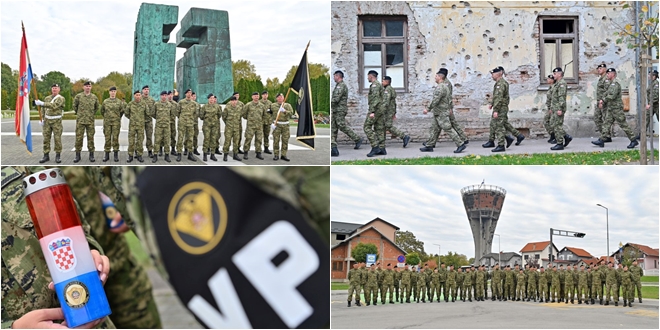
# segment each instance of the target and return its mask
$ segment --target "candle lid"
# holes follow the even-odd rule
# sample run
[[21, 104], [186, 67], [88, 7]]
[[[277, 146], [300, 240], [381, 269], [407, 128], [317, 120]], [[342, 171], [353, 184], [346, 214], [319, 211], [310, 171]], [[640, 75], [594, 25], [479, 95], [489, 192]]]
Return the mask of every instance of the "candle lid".
[[66, 180], [60, 168], [53, 168], [41, 171], [40, 171], [28, 176], [23, 179], [24, 195], [27, 196], [38, 191], [49, 187], [63, 184], [67, 184]]

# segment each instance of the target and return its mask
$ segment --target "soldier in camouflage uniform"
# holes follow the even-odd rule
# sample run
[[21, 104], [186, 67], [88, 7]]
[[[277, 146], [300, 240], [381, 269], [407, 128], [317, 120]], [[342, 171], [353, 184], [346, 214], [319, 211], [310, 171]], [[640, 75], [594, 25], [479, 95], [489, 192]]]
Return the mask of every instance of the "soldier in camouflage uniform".
[[407, 303], [410, 303], [411, 289], [411, 279], [412, 273], [409, 269], [407, 264], [404, 269], [401, 273], [401, 287], [402, 303], [404, 299]]
[[496, 263], [492, 272], [491, 286], [492, 292], [492, 301], [495, 301], [496, 299], [500, 301], [502, 300], [502, 286], [501, 288], [502, 282], [502, 272], [499, 268], [499, 263]]
[[635, 291], [637, 292], [638, 300], [642, 304], [641, 277], [643, 274], [643, 270], [638, 265], [637, 259], [634, 259], [632, 264], [629, 269], [632, 276], [632, 296], [631, 301], [634, 299]]
[[177, 155], [176, 151], [177, 135], [177, 128], [176, 124], [177, 118], [177, 114], [176, 110], [178, 106], [178, 91], [175, 96], [172, 91], [168, 91], [168, 95], [169, 101], [171, 105], [170, 128], [170, 148], [171, 146], [170, 153], [172, 155]]
[[599, 77], [597, 84], [596, 93], [596, 101], [597, 103], [594, 109], [594, 120], [596, 132], [600, 134], [606, 117], [606, 112], [607, 110], [604, 106], [604, 100], [605, 94], [607, 90], [607, 81], [606, 72], [607, 68], [606, 64], [603, 63], [598, 65], [597, 70]]
[[430, 135], [429, 139], [424, 143], [424, 147], [419, 149], [423, 152], [433, 152], [438, 138], [443, 129], [456, 144], [457, 148], [453, 153], [460, 153], [466, 148], [466, 144], [452, 127], [449, 118], [449, 113], [452, 112], [452, 98], [450, 86], [445, 79], [448, 71], [442, 67], [435, 76], [435, 81], [438, 85], [434, 92], [433, 99], [429, 105], [428, 109], [424, 109], [423, 113], [426, 114], [431, 110], [433, 114], [433, 118], [432, 125], [429, 131]]
[[259, 101], [259, 93], [255, 91], [252, 95], [252, 102], [250, 102], [243, 107], [243, 116], [247, 121], [244, 145], [244, 155], [243, 159], [248, 159], [248, 155], [252, 139], [255, 139], [254, 145], [255, 145], [256, 158], [263, 160], [264, 159], [261, 154], [262, 150], [263, 130], [263, 122], [269, 118], [269, 115], [267, 111]]
[[465, 302], [466, 295], [467, 295], [468, 301], [472, 303], [472, 293], [471, 289], [472, 283], [472, 275], [470, 269], [471, 268], [467, 268], [463, 277], [463, 283], [462, 294], [463, 302]]
[[543, 266], [541, 266], [540, 269], [538, 276], [538, 288], [539, 302], [549, 302], [549, 297], [548, 282], [550, 273], [545, 271]]
[[95, 148], [94, 143], [94, 136], [95, 132], [94, 117], [95, 113], [99, 110], [100, 104], [97, 96], [91, 93], [91, 81], [85, 82], [83, 87], [84, 91], [76, 95], [73, 102], [73, 109], [77, 116], [76, 121], [76, 132], [75, 149], [76, 155], [74, 159], [74, 163], [77, 163], [81, 160], [80, 155], [85, 132], [87, 135], [87, 146], [90, 153], [89, 158], [91, 162], [95, 162], [94, 155]]
[[331, 103], [332, 112], [331, 119], [332, 122], [331, 127], [331, 156], [335, 157], [339, 155], [336, 142], [338, 131], [344, 132], [349, 138], [355, 142], [355, 149], [359, 149], [363, 139], [357, 135], [347, 124], [345, 118], [347, 114], [347, 102], [348, 90], [345, 83], [343, 81], [344, 75], [342, 71], [335, 71], [333, 78], [336, 84], [334, 90], [333, 88]]
[[[488, 298], [488, 281], [490, 277], [490, 275], [485, 265], [482, 265], [482, 272], [484, 273], [483, 284], [483, 297]], [[484, 301], [483, 298], [482, 301]]]
[[362, 274], [358, 267], [359, 266], [358, 262], [353, 265], [353, 269], [349, 270], [348, 277], [349, 281], [348, 300], [348, 307], [351, 307], [351, 302], [353, 298], [353, 293], [355, 293], [356, 306], [360, 306], [360, 285]]
[[116, 98], [117, 91], [115, 86], [111, 86], [109, 89], [110, 98], [104, 100], [101, 106], [100, 112], [103, 117], [103, 131], [105, 139], [103, 163], [109, 161], [109, 155], [112, 147], [114, 154], [114, 161], [119, 162], [118, 154], [119, 150], [119, 137], [121, 122], [121, 117], [123, 116], [126, 106], [126, 101]]
[[51, 86], [51, 95], [47, 96], [44, 101], [36, 100], [34, 103], [45, 108], [42, 133], [43, 137], [43, 148], [44, 156], [38, 163], [44, 163], [49, 161], [50, 144], [51, 134], [54, 138], [54, 148], [56, 155], [56, 163], [61, 163], [60, 155], [62, 148], [61, 137], [63, 128], [62, 125], [62, 116], [63, 108], [66, 102], [63, 96], [59, 95], [60, 87], [57, 83]]
[[366, 300], [366, 294], [367, 286], [366, 288], [367, 282], [368, 270], [365, 263], [361, 263], [359, 268], [362, 275], [361, 276], [361, 280], [360, 284], [362, 289], [362, 292], [365, 293], [365, 302]]
[[430, 290], [429, 298], [429, 302], [433, 302], [434, 295], [438, 294], [437, 295], [437, 300], [439, 303], [441, 294], [440, 291], [440, 282], [439, 284], [440, 274], [437, 268], [435, 268], [431, 274], [430, 278], [430, 282], [429, 286]]
[[371, 84], [369, 89], [368, 100], [369, 109], [363, 127], [372, 148], [367, 157], [372, 157], [378, 155], [386, 155], [385, 144], [385, 131], [384, 122], [385, 108], [383, 100], [383, 86], [377, 81], [378, 72], [371, 70], [368, 73], [368, 80]]
[[420, 299], [424, 303], [425, 303], [427, 296], [427, 289], [426, 291], [427, 285], [428, 277], [426, 273], [424, 271], [420, 271], [418, 274], [417, 283], [417, 288], [418, 294], [416, 302], [419, 303]]
[[[418, 266], [413, 266], [412, 270], [411, 271], [411, 282], [410, 280], [411, 285], [411, 289], [413, 300], [413, 301], [417, 301], [418, 299], [418, 295], [417, 282], [419, 277], [419, 273], [416, 267]], [[410, 294], [409, 297], [410, 299]]]
[[584, 297], [585, 304], [588, 304], [589, 300], [588, 285], [588, 273], [585, 269], [583, 264], [582, 266], [581, 264], [580, 269], [577, 273], [578, 283], [578, 294], [577, 292], [578, 300], [578, 304], [582, 304], [582, 298]]
[[592, 275], [591, 292], [592, 304], [595, 304], [595, 300], [599, 300], [601, 305], [603, 304], [602, 292], [601, 271], [600, 263], [596, 263], [591, 271]]
[[[242, 120], [240, 120], [238, 125], [239, 139], [238, 147], [239, 146], [238, 152], [239, 154], [243, 154], [244, 152], [239, 148], [244, 144], [242, 143], [243, 139], [243, 134], [242, 136], [243, 131]], [[240, 100], [240, 95], [238, 92], [234, 92], [233, 95], [236, 98], [238, 106], [241, 110], [241, 111], [245, 111], [243, 110], [245, 104], [241, 101]]]
[[445, 295], [445, 302], [448, 302], [449, 296], [451, 296], [452, 302], [456, 302], [457, 292], [457, 282], [456, 284], [457, 273], [454, 269], [454, 265], [450, 265], [450, 269], [446, 272], [446, 280], [445, 284], [447, 288]]
[[[194, 154], [195, 155], [200, 155], [200, 154], [197, 150], [198, 146], [199, 126], [199, 116], [201, 109], [201, 105], [200, 103], [195, 100], [197, 100], [197, 96], [195, 92], [193, 92], [192, 95], [192, 101], [195, 102], [196, 106], [196, 112], [197, 116], [193, 119], [192, 138], [192, 149], [188, 150], [190, 152]], [[184, 154], [185, 156], [185, 152], [184, 150]]]
[[653, 123], [652, 116], [656, 116], [656, 120], [660, 121], [659, 116], [659, 92], [660, 88], [658, 80], [658, 70], [653, 70], [649, 77], [650, 82], [647, 88], [647, 104], [645, 108], [646, 110], [646, 118], [647, 124], [646, 128], [647, 132], [653, 133], [651, 128]]
[[[160, 95], [160, 101], [155, 103], [152, 107], [153, 111], [152, 116], [156, 120], [154, 137], [155, 135], [155, 146], [160, 150], [158, 154], [153, 153], [152, 162], [156, 163], [159, 154], [163, 155], [163, 146], [171, 145], [169, 140], [171, 136], [170, 131], [171, 125], [170, 125], [172, 105], [167, 99], [167, 91], [162, 91]], [[166, 162], [170, 163], [169, 153], [165, 153], [164, 158]]]
[[[560, 285], [561, 287], [559, 274], [556, 268], [556, 264], [550, 268], [549, 266], [550, 273], [551, 272], [550, 276], [551, 282], [550, 290], [552, 298], [551, 302], [554, 303], [560, 291]], [[559, 302], [559, 299], [557, 299], [557, 302]]]
[[408, 144], [410, 140], [410, 136], [393, 125], [393, 121], [396, 117], [396, 92], [391, 85], [391, 77], [385, 75], [382, 81], [382, 85], [384, 89], [383, 94], [383, 102], [385, 107], [384, 120], [384, 126], [385, 132], [389, 131], [392, 135], [397, 137], [402, 138], [403, 142], [404, 149]]
[[203, 106], [200, 111], [199, 118], [203, 120], [202, 128], [204, 137], [203, 144], [203, 148], [202, 152], [204, 152], [203, 161], [207, 161], [207, 155], [210, 155], [210, 160], [217, 161], [214, 150], [217, 148], [218, 138], [220, 131], [220, 118], [222, 113], [222, 109], [218, 103], [217, 105], [217, 97], [210, 93], [207, 97], [208, 101], [207, 105]]
[[566, 104], [567, 90], [567, 84], [564, 79], [564, 73], [561, 68], [557, 67], [553, 71], [556, 82], [552, 92], [551, 109], [553, 115], [551, 121], [552, 128], [555, 133], [555, 137], [557, 144], [550, 149], [553, 150], [562, 150], [572, 141], [572, 137], [566, 133], [563, 127], [563, 123], [567, 108]]
[[519, 301], [524, 300], [525, 283], [525, 279], [524, 270], [520, 269], [517, 275], [516, 297], [515, 301]]
[[117, 186], [121, 183], [121, 167], [109, 168], [71, 166], [62, 168], [73, 195], [90, 225], [90, 234], [101, 246], [109, 259], [112, 270], [104, 287], [112, 312], [111, 319], [118, 328], [162, 328], [160, 317], [152, 293], [152, 285], [143, 266], [136, 261], [123, 233], [131, 230], [125, 223], [115, 228], [110, 228], [106, 220], [106, 213], [98, 193], [103, 193], [112, 200], [115, 206], [117, 218], [128, 218], [125, 200], [121, 191]]
[[485, 273], [483, 270], [483, 266], [480, 266], [478, 270], [476, 272], [476, 288], [475, 297], [477, 301], [484, 301], [484, 281]]
[[[178, 125], [177, 156], [177, 162], [181, 161], [183, 149], [185, 144], [186, 151], [191, 151], [192, 149], [194, 132], [194, 123], [199, 116], [198, 112], [197, 103], [192, 98], [192, 91], [188, 88], [185, 92], [185, 99], [179, 101], [178, 107], [176, 109], [176, 114], [179, 119]], [[197, 161], [192, 152], [187, 153], [187, 158], [192, 161]]]
[[538, 295], [537, 290], [538, 272], [537, 272], [535, 267], [533, 265], [529, 270], [527, 277], [527, 300], [529, 303], [530, 299], [530, 298], [535, 302], [536, 302], [536, 298]]
[[617, 271], [613, 267], [613, 263], [609, 261], [607, 270], [605, 271], [606, 277], [606, 282], [605, 305], [608, 305], [611, 300], [612, 292], [614, 295], [614, 302], [615, 306], [618, 306], [619, 294], [618, 282], [620, 277]]
[[[464, 142], [465, 144], [469, 144], [469, 140], [463, 129], [459, 123], [457, 121], [454, 114], [453, 109], [454, 107], [453, 100], [452, 98], [451, 105], [451, 109], [449, 113], [449, 117], [452, 128], [456, 131], [459, 136]], [[453, 86], [452, 82], [447, 78], [449, 77], [445, 77], [445, 79], [447, 83], [450, 90], [450, 95], [453, 95]]]
[[547, 143], [556, 144], [556, 140], [554, 131], [551, 125], [552, 112], [551, 108], [552, 94], [552, 90], [554, 86], [555, 80], [553, 75], [548, 75], [547, 78], [548, 90], [546, 94], [546, 112], [544, 116], [544, 127], [550, 136]]
[[271, 132], [271, 125], [274, 121], [276, 117], [277, 113], [272, 111], [271, 106], [272, 102], [268, 99], [268, 91], [264, 90], [261, 94], [261, 98], [260, 102], [268, 112], [267, 117], [268, 118], [264, 118], [263, 127], [263, 142], [264, 150], [263, 152], [267, 154], [271, 154], [271, 151], [269, 149], [269, 143]]
[[[293, 114], [293, 109], [289, 103], [284, 103], [284, 96], [282, 93], [278, 93], [276, 97], [276, 102], [272, 103], [268, 112], [272, 113], [273, 120], [278, 119], [274, 125], [273, 132], [274, 145], [273, 148], [274, 152], [274, 156], [273, 160], [277, 161], [279, 159], [280, 151], [281, 149], [281, 159], [288, 162], [291, 159], [287, 158], [288, 144], [290, 136], [289, 120], [291, 115]], [[271, 128], [269, 123], [269, 125], [269, 131]], [[266, 148], [264, 152], [266, 152]]]
[[142, 94], [141, 98], [143, 102], [147, 105], [147, 113], [151, 115], [145, 115], [144, 122], [144, 134], [146, 138], [146, 146], [148, 153], [148, 157], [151, 158], [153, 157], [153, 137], [154, 133], [153, 120], [152, 121], [154, 112], [153, 108], [155, 103], [155, 100], [149, 96], [149, 85], [142, 86]]
[[394, 304], [394, 301], [392, 300], [393, 294], [394, 285], [395, 273], [392, 269], [391, 264], [387, 264], [387, 269], [382, 272], [383, 278], [381, 289], [381, 300], [384, 305], [385, 303], [386, 294], [388, 300], [390, 304]]
[[[524, 140], [524, 136], [511, 125], [508, 120], [509, 90], [509, 84], [503, 77], [504, 69], [500, 66], [490, 71], [490, 72], [495, 83], [492, 96], [492, 100], [487, 107], [493, 111], [490, 123], [490, 132], [489, 141], [481, 146], [485, 148], [495, 147], [491, 152], [501, 152], [505, 151], [505, 140], [506, 142], [506, 147], [509, 147], [513, 141], [513, 137], [506, 136], [507, 131], [512, 133], [516, 137], [516, 145], [519, 145]], [[496, 148], [493, 140], [498, 139]]]
[[447, 275], [448, 271], [447, 270], [444, 262], [442, 262], [439, 271], [440, 276], [439, 279], [438, 296], [438, 300], [440, 299], [441, 295], [444, 297], [445, 302], [448, 302], [449, 296], [448, 292], [449, 288], [447, 286]]
[[148, 116], [147, 113], [148, 107], [144, 101], [142, 103], [140, 91], [135, 91], [133, 100], [129, 102], [126, 108], [125, 115], [129, 120], [129, 128], [128, 137], [129, 141], [127, 162], [132, 162], [134, 153], [138, 154], [136, 158], [141, 163], [144, 161], [142, 157], [143, 150], [142, 145], [145, 123], [144, 117]]
[[[23, 193], [22, 178], [44, 169], [41, 168], [5, 167], [1, 169], [2, 183], [1, 195], [2, 211], [1, 229], [2, 243], [2, 277], [1, 318], [2, 328], [43, 328], [56, 326], [55, 322], [63, 321], [63, 313], [60, 307], [55, 291], [48, 286], [52, 281]], [[108, 277], [110, 269], [110, 263], [107, 257], [101, 255], [103, 250], [97, 241], [89, 235], [90, 228], [83, 213], [79, 209], [80, 220], [92, 253], [95, 264], [101, 265], [100, 279], [105, 282]], [[114, 328], [114, 324], [107, 317], [82, 326], [88, 329], [97, 326], [101, 328]]]
[[627, 307], [632, 307], [632, 303], [634, 300], [634, 291], [632, 281], [633, 281], [632, 274], [629, 270], [627, 266], [624, 266], [621, 275], [622, 294], [624, 303], [624, 307], [629, 306]]
[[366, 305], [369, 306], [373, 300], [373, 305], [377, 305], [378, 295], [378, 285], [379, 275], [374, 264], [373, 263], [367, 274], [367, 286], [365, 292], [365, 297]]
[[564, 301], [566, 289], [565, 283], [566, 273], [565, 266], [561, 264], [559, 271], [558, 270], [559, 275], [560, 285], [559, 289], [560, 297], [559, 301], [562, 302]]
[[384, 277], [383, 270], [379, 261], [376, 265], [376, 270], [378, 274], [378, 284], [377, 282], [378, 289], [376, 295], [377, 297], [381, 297], [381, 303], [385, 304], [385, 301], [382, 294]]
[[571, 303], [574, 304], [574, 285], [575, 287], [572, 265], [569, 264], [567, 269], [564, 274], [565, 274], [565, 292], [564, 296], [566, 304], [568, 304], [569, 298], [570, 298]]
[[229, 147], [233, 145], [233, 159], [241, 162], [241, 158], [238, 156], [240, 145], [240, 134], [241, 136], [240, 126], [242, 115], [242, 110], [236, 97], [232, 96], [229, 103], [224, 108], [222, 112], [222, 119], [225, 124], [223, 152], [224, 152], [223, 161], [228, 161]]
[[604, 96], [602, 104], [606, 109], [606, 113], [600, 138], [596, 141], [592, 141], [592, 144], [603, 147], [608, 140], [611, 141], [611, 133], [614, 122], [616, 122], [624, 131], [631, 143], [627, 147], [629, 150], [634, 148], [639, 144], [632, 130], [627, 123], [623, 109], [622, 91], [619, 83], [615, 80], [617, 75], [615, 68], [609, 68], [607, 71], [607, 89]]
[[393, 269], [394, 271], [394, 289], [395, 299], [397, 302], [401, 302], [400, 295], [400, 290], [401, 272], [401, 268], [399, 268], [395, 265]]
[[463, 281], [464, 277], [464, 273], [462, 268], [456, 272], [456, 285], [457, 291], [456, 297], [459, 297], [459, 293], [460, 295], [460, 299], [464, 301]]
[[511, 270], [509, 265], [507, 265], [504, 274], [505, 281], [504, 290], [504, 301], [510, 300], [514, 300], [515, 294], [514, 285], [514, 281], [515, 273]]

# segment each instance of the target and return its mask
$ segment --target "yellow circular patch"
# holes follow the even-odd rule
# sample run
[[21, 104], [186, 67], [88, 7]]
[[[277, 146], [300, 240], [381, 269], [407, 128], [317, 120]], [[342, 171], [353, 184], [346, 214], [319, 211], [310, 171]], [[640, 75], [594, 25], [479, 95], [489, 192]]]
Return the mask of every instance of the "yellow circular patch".
[[225, 201], [217, 190], [210, 185], [202, 182], [192, 182], [185, 185], [176, 192], [169, 205], [168, 212], [168, 225], [171, 235], [178, 246], [187, 253], [198, 255], [206, 253], [213, 249], [221, 240], [225, 232], [227, 224], [227, 211]]
[[83, 306], [87, 302], [89, 298], [89, 294], [87, 288], [82, 282], [74, 281], [67, 284], [64, 289], [64, 293], [66, 302], [70, 307], [74, 308], [78, 308]]

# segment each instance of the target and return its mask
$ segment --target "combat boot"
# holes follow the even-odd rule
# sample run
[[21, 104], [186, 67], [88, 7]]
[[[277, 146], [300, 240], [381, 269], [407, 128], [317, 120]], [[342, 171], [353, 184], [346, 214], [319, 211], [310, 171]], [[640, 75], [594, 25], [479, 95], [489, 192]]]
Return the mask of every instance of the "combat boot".
[[632, 300], [628, 302], [628, 307], [632, 307]]
[[604, 144], [605, 142], [601, 139], [599, 137], [599, 139], [595, 141], [591, 141], [591, 143], [598, 146], [602, 148], [603, 146], [604, 148]]
[[223, 156], [223, 161], [227, 162], [228, 160], [228, 155], [226, 152]]
[[266, 147], [265, 147], [263, 152], [267, 154], [272, 154], [272, 152]]
[[562, 150], [564, 149], [564, 145], [562, 144], [557, 144], [549, 149], [554, 150]]
[[618, 307], [618, 301], [616, 301], [615, 300], [614, 305]]
[[181, 153], [177, 153], [177, 160], [176, 158], [177, 162], [180, 162], [182, 158], [182, 157]]
[[332, 147], [331, 150], [331, 157], [337, 157], [339, 156], [339, 152], [337, 147]]
[[165, 153], [164, 160], [165, 158], [165, 161], [169, 163], [170, 162], [171, 162], [170, 158], [168, 153]]
[[368, 302], [367, 301], [366, 306], [370, 306], [370, 302]]
[[208, 153], [204, 152], [203, 159], [203, 161], [207, 161], [207, 154]]
[[627, 147], [628, 149], [632, 149], [636, 147], [639, 144], [637, 140], [632, 140], [634, 141], [631, 141], [629, 145]]
[[39, 159], [39, 163], [44, 163], [50, 160], [49, 158], [49, 154], [48, 153], [44, 153], [44, 155], [42, 159], [40, 161]]
[[163, 156], [163, 147], [160, 147], [159, 150], [158, 156], [162, 156], [161, 157]]
[[237, 153], [234, 153], [233, 155], [233, 159], [237, 161], [241, 161], [240, 156], [239, 157]]
[[264, 160], [264, 159], [261, 154], [261, 152], [256, 152], [256, 158], [263, 160]]
[[[638, 299], [640, 304], [641, 302], [642, 304], [642, 298], [640, 297]], [[59, 154], [58, 153], [58, 155], [59, 155]]]
[[360, 137], [358, 141], [355, 142], [354, 150], [355, 148], [355, 150], [359, 149], [363, 141], [363, 138]]
[[553, 133], [551, 133], [550, 138], [546, 141], [551, 144], [556, 144], [555, 134]]
[[285, 156], [281, 156], [281, 159], [288, 162], [291, 160]]
[[[216, 148], [214, 152], [215, 154], [222, 155], [222, 152], [218, 149], [220, 148]], [[356, 305], [360, 306], [359, 303], [359, 301], [357, 301]]]
[[567, 298], [565, 301], [565, 304], [569, 304], [567, 303], [569, 302]]
[[377, 305], [377, 301], [378, 300], [374, 301], [373, 305], [376, 306]]
[[612, 141], [611, 137], [607, 137], [609, 138], [606, 138], [602, 141], [606, 143], [612, 142]]
[[506, 144], [506, 148], [509, 148], [512, 143], [513, 143], [514, 139], [512, 136], [507, 135], [506, 137], [505, 135]]
[[425, 299], [422, 299], [422, 303], [425, 303]]
[[129, 155], [127, 159], [128, 164], [129, 163], [133, 161], [133, 156], [131, 155]]
[[406, 303], [410, 303], [410, 299], [408, 299], [407, 298]]
[[491, 150], [491, 152], [503, 152], [505, 151], [505, 147], [500, 145], [497, 146], [497, 147]]
[[107, 162], [109, 159], [109, 154], [111, 153], [107, 152], [104, 152], [104, 156], [102, 160], [103, 162]]
[[194, 148], [193, 150], [193, 154], [196, 155], [200, 155], [200, 154], [197, 150], [197, 148]]
[[528, 302], [530, 302], [530, 298], [528, 296], [527, 301]]
[[90, 162], [95, 162], [94, 153], [95, 152], [90, 152], [89, 158]]
[[624, 299], [623, 302], [623, 307], [627, 307], [627, 300]]
[[403, 147], [405, 148], [408, 144], [410, 140], [410, 136], [409, 135], [405, 135], [403, 138]]
[[197, 159], [195, 157], [192, 152], [189, 152], [188, 155], [188, 160], [190, 160], [194, 162], [196, 162]]
[[521, 143], [525, 138], [523, 134], [519, 134], [517, 137], [515, 145], [517, 146], [521, 144]]
[[459, 153], [466, 149], [466, 147], [467, 147], [465, 143], [464, 142], [461, 146], [457, 147], [457, 149], [453, 152], [455, 153]]
[[154, 156], [152, 158], [152, 163], [156, 163], [157, 161], [157, 157], [158, 157], [155, 153]]
[[568, 134], [564, 136], [564, 142], [563, 146], [565, 147], [569, 145], [568, 144], [572, 141], [572, 137]]
[[274, 162], [275, 161], [279, 160], [279, 156], [277, 155], [276, 154], [273, 158]]
[[170, 154], [172, 155], [176, 155], [178, 154], [175, 149], [175, 147], [171, 147], [171, 149]]
[[592, 298], [591, 300], [591, 304], [594, 305], [595, 305], [595, 299]]
[[141, 163], [145, 162], [144, 161], [143, 157], [140, 155], [139, 154], [136, 158], [138, 162], [139, 161]]
[[219, 160], [215, 157], [215, 153], [210, 153], [210, 159], [217, 162]]
[[[243, 159], [247, 160], [248, 158], [248, 152], [245, 152], [244, 155]], [[239, 148], [239, 152], [240, 154], [240, 150]]]
[[56, 155], [55, 159], [56, 163], [61, 163], [60, 153], [56, 153]]
[[582, 300], [580, 299], [578, 299], [578, 304], [582, 304]]
[[348, 301], [347, 307], [351, 307], [351, 301]]
[[113, 155], [114, 159], [113, 158], [114, 162], [118, 162], [119, 160], [118, 151], [114, 151]]
[[154, 155], [152, 151], [148, 151], [148, 156], [149, 158], [153, 158]]
[[389, 302], [390, 304], [394, 304], [394, 301], [390, 300]]
[[387, 155], [386, 149], [384, 148], [379, 148], [380, 150], [378, 153], [378, 155]]
[[239, 147], [238, 152], [240, 154], [244, 154], [244, 153]]
[[80, 152], [76, 152], [75, 155], [74, 159], [74, 163], [76, 163], [80, 162], [81, 158], [80, 156]]
[[609, 300], [606, 300], [604, 304], [606, 306], [610, 305], [609, 304]]
[[551, 303], [555, 303], [555, 300], [553, 299], [552, 298]]
[[603, 305], [603, 300], [601, 297], [600, 301], [600, 305]]
[[378, 147], [372, 147], [372, 148], [369, 154], [367, 154], [367, 157], [372, 157], [378, 154], [379, 154], [380, 150]]
[[574, 299], [571, 299], [571, 304], [574, 304]]
[[187, 148], [184, 148], [183, 156], [187, 156], [188, 155], [188, 151]]
[[361, 306], [360, 301], [361, 300], [356, 300], [356, 306]]
[[467, 299], [469, 300], [467, 301], [472, 302], [472, 299], [470, 298]]
[[494, 141], [490, 140], [489, 141], [481, 146], [484, 148], [490, 148], [495, 147]]
[[433, 152], [434, 148], [432, 147], [425, 146], [419, 149], [421, 150], [419, 151], [424, 152]]

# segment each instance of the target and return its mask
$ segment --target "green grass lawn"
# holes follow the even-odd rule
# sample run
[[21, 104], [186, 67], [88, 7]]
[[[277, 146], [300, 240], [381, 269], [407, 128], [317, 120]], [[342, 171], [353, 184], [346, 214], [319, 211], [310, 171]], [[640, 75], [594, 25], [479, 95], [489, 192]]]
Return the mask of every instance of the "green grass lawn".
[[131, 230], [124, 235], [128, 243], [130, 249], [137, 261], [143, 266], [148, 267], [150, 263], [149, 257], [142, 247], [141, 243]]
[[641, 282], [653, 282], [658, 283], [659, 281], [659, 276], [642, 276], [641, 278]]
[[[400, 159], [382, 159], [366, 160], [344, 161], [333, 161], [332, 165], [603, 165], [622, 164], [634, 162], [639, 162], [640, 158], [639, 150], [622, 151], [585, 152], [567, 153], [527, 154], [497, 155], [488, 156], [472, 155], [468, 155], [464, 157], [428, 157]], [[655, 150], [655, 159], [658, 159], [658, 150]]]
[[657, 286], [642, 286], [642, 298], [647, 299], [645, 298], [654, 299], [659, 299], [659, 287]]
[[348, 290], [349, 288], [349, 284], [347, 283], [345, 283], [331, 282], [331, 290]]

